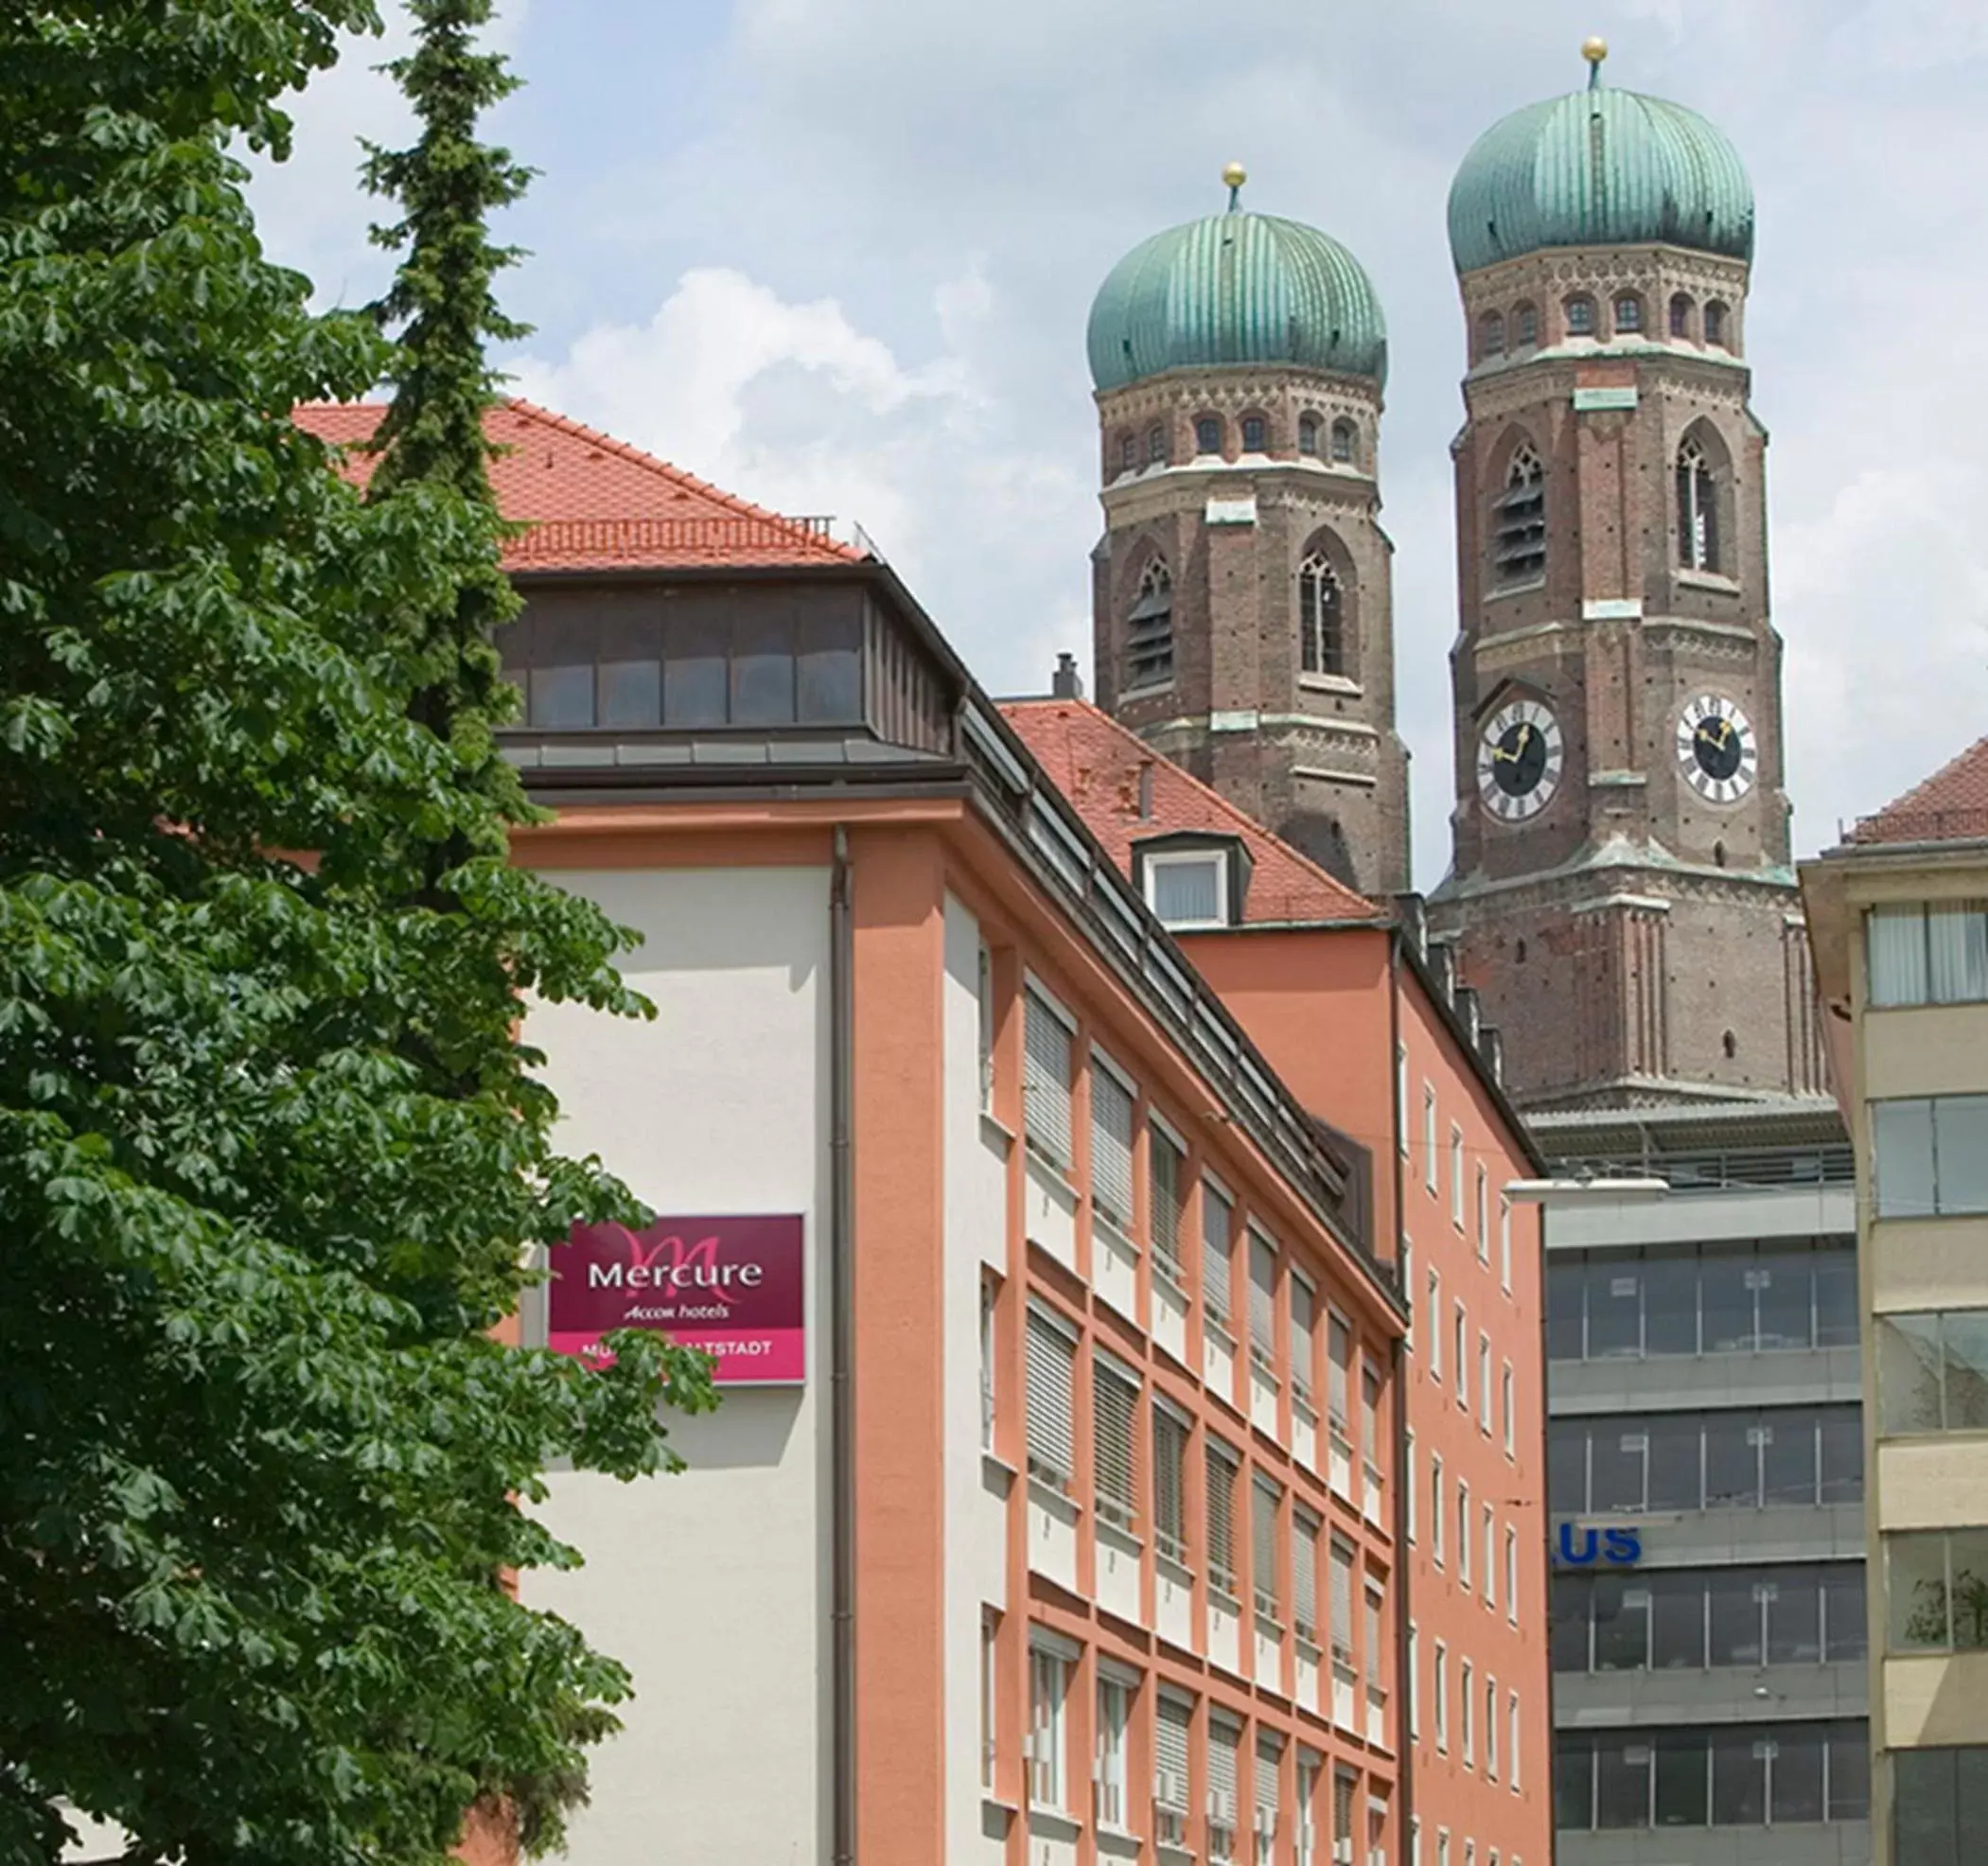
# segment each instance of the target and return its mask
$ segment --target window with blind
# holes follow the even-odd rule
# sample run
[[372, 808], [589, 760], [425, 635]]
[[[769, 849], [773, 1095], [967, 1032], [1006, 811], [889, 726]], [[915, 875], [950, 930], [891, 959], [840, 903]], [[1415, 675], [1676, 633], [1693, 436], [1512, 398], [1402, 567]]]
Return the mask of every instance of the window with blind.
[[1095, 1494], [1100, 1518], [1130, 1530], [1135, 1525], [1136, 1511], [1136, 1420], [1139, 1392], [1136, 1381], [1100, 1354], [1094, 1359], [1093, 1406]]
[[1509, 1459], [1515, 1455], [1514, 1394], [1514, 1370], [1508, 1363], [1503, 1367], [1501, 1379], [1501, 1409], [1503, 1446], [1505, 1454]]
[[1292, 1374], [1294, 1394], [1309, 1401], [1311, 1396], [1314, 1379], [1316, 1296], [1311, 1285], [1293, 1271], [1290, 1278], [1292, 1328]]
[[1487, 1776], [1496, 1782], [1499, 1772], [1499, 1758], [1497, 1685], [1494, 1679], [1486, 1683], [1484, 1703], [1485, 1756]]
[[1097, 1687], [1098, 1708], [1096, 1739], [1097, 1758], [1094, 1781], [1096, 1820], [1104, 1825], [1123, 1831], [1127, 1823], [1126, 1769], [1131, 1695], [1129, 1685], [1117, 1679], [1100, 1677]]
[[1029, 1656], [1030, 1677], [1030, 1732], [1029, 1751], [1030, 1801], [1039, 1807], [1059, 1811], [1064, 1809], [1064, 1701], [1067, 1667], [1062, 1658], [1040, 1648], [1031, 1648]]
[[980, 1107], [984, 1113], [992, 1110], [994, 1098], [994, 1064], [995, 1019], [992, 954], [984, 942], [978, 946], [976, 995]]
[[1207, 1745], [1207, 1843], [1210, 1861], [1227, 1861], [1233, 1858], [1237, 1810], [1239, 1727], [1210, 1718]]
[[1480, 1262], [1488, 1262], [1489, 1250], [1488, 1202], [1488, 1184], [1487, 1169], [1481, 1165], [1477, 1169], [1475, 1181], [1474, 1223], [1476, 1254]]
[[1506, 1749], [1506, 1768], [1508, 1786], [1513, 1792], [1521, 1791], [1520, 1752], [1522, 1723], [1520, 1699], [1517, 1692], [1510, 1692], [1507, 1698], [1507, 1716], [1508, 1738]]
[[1353, 1654], [1354, 1577], [1355, 1557], [1351, 1547], [1334, 1537], [1330, 1552], [1330, 1644], [1333, 1657], [1343, 1664], [1351, 1665]]
[[1459, 1406], [1469, 1409], [1469, 1372], [1468, 1355], [1469, 1329], [1467, 1312], [1461, 1301], [1453, 1303], [1452, 1323], [1452, 1352], [1456, 1399]]
[[1481, 1431], [1487, 1435], [1491, 1432], [1493, 1420], [1492, 1378], [1492, 1343], [1487, 1333], [1479, 1331], [1479, 1422]]
[[1471, 1544], [1470, 1494], [1468, 1483], [1459, 1480], [1456, 1493], [1456, 1567], [1459, 1583], [1468, 1590], [1471, 1585]]
[[1211, 1183], [1204, 1181], [1203, 1201], [1203, 1281], [1204, 1302], [1207, 1319], [1225, 1327], [1231, 1312], [1231, 1258], [1233, 1220], [1233, 1203]]
[[1292, 1525], [1292, 1551], [1295, 1629], [1300, 1637], [1313, 1645], [1317, 1645], [1318, 1549], [1319, 1521], [1293, 1507]]
[[1329, 1420], [1343, 1437], [1348, 1433], [1348, 1388], [1351, 1355], [1351, 1331], [1347, 1323], [1335, 1314], [1328, 1314], [1328, 1410]]
[[1072, 1104], [1073, 1042], [1070, 1029], [1044, 998], [1030, 989], [1025, 995], [1024, 1120], [1027, 1145], [1060, 1169], [1068, 1171], [1072, 1160]]
[[1482, 1527], [1482, 1586], [1487, 1607], [1496, 1606], [1496, 1548], [1495, 1509], [1493, 1505], [1486, 1504], [1481, 1506]]
[[1154, 1124], [1149, 1123], [1149, 1181], [1151, 1239], [1155, 1267], [1178, 1287], [1181, 1281], [1180, 1231], [1185, 1178], [1185, 1155], [1170, 1137]]
[[1449, 1658], [1447, 1646], [1439, 1641], [1434, 1647], [1432, 1674], [1432, 1690], [1435, 1741], [1438, 1751], [1447, 1752], [1449, 1748]]
[[1444, 1470], [1442, 1458], [1431, 1454], [1431, 1529], [1433, 1559], [1439, 1568], [1445, 1560], [1445, 1513], [1447, 1505], [1444, 1485]]
[[1443, 1375], [1442, 1360], [1443, 1345], [1443, 1319], [1441, 1304], [1441, 1280], [1439, 1270], [1431, 1267], [1427, 1276], [1429, 1370], [1432, 1378], [1440, 1381]]
[[1422, 1118], [1425, 1188], [1431, 1194], [1436, 1190], [1438, 1179], [1437, 1142], [1437, 1100], [1434, 1085], [1424, 1082]]
[[1451, 1213], [1453, 1224], [1460, 1232], [1465, 1223], [1465, 1191], [1464, 1188], [1465, 1138], [1463, 1131], [1459, 1125], [1452, 1123], [1450, 1135], [1450, 1170]]
[[1259, 1619], [1275, 1622], [1281, 1619], [1277, 1585], [1278, 1518], [1281, 1502], [1280, 1488], [1258, 1477], [1252, 1481], [1252, 1558], [1255, 1611]]
[[1276, 1255], [1274, 1243], [1252, 1230], [1249, 1240], [1249, 1328], [1252, 1357], [1258, 1366], [1268, 1371], [1275, 1365]]
[[1159, 1552], [1181, 1564], [1187, 1560], [1184, 1489], [1184, 1470], [1188, 1434], [1187, 1424], [1155, 1400], [1152, 1417], [1153, 1475], [1153, 1514], [1155, 1540]]
[[1280, 1813], [1280, 1776], [1282, 1752], [1280, 1744], [1269, 1737], [1259, 1736], [1256, 1748], [1253, 1787], [1254, 1792], [1256, 1857], [1259, 1866], [1273, 1866]]
[[1067, 1333], [1033, 1308], [1028, 1315], [1025, 1348], [1027, 1395], [1026, 1439], [1029, 1474], [1067, 1493], [1074, 1470], [1072, 1388], [1076, 1347]]
[[1239, 1466], [1235, 1456], [1211, 1437], [1206, 1447], [1206, 1559], [1210, 1584], [1233, 1596], [1236, 1581], [1234, 1567], [1234, 1494]]
[[1320, 1763], [1301, 1753], [1296, 1765], [1295, 1790], [1296, 1833], [1294, 1853], [1295, 1866], [1316, 1866], [1315, 1836], [1313, 1825], [1313, 1812], [1321, 1769]]
[[1185, 1840], [1190, 1808], [1188, 1797], [1188, 1760], [1192, 1713], [1191, 1704], [1163, 1694], [1158, 1700], [1155, 1734], [1153, 1799], [1156, 1816], [1156, 1840], [1177, 1844]]
[[1988, 901], [1959, 901], [1950, 903], [1874, 907], [1866, 916], [1870, 1003], [1874, 1008], [1988, 1001]]
[[979, 1382], [981, 1446], [983, 1451], [994, 1452], [996, 1410], [996, 1290], [993, 1281], [983, 1275], [980, 1285], [979, 1320]]
[[1335, 1863], [1351, 1861], [1357, 1795], [1357, 1775], [1343, 1769], [1336, 1769], [1334, 1774], [1332, 1822], [1333, 1857]]
[[1466, 1768], [1473, 1768], [1475, 1763], [1474, 1728], [1475, 1721], [1474, 1667], [1471, 1660], [1466, 1659], [1460, 1663], [1459, 1692], [1460, 1736], [1462, 1760]]
[[1507, 1620], [1516, 1626], [1519, 1616], [1518, 1581], [1518, 1543], [1516, 1531], [1508, 1527], [1504, 1536], [1504, 1587]]
[[1118, 1079], [1100, 1054], [1094, 1051], [1091, 1074], [1091, 1172], [1093, 1206], [1125, 1232], [1132, 1225], [1133, 1197], [1134, 1095]]
[[1381, 1465], [1381, 1382], [1378, 1368], [1370, 1361], [1363, 1363], [1362, 1375], [1363, 1447], [1369, 1469], [1369, 1480], [1379, 1480]]
[[1384, 1593], [1380, 1586], [1369, 1578], [1364, 1600], [1364, 1660], [1366, 1683], [1371, 1690], [1379, 1691], [1382, 1688], [1384, 1676], [1382, 1629], [1384, 1617]]

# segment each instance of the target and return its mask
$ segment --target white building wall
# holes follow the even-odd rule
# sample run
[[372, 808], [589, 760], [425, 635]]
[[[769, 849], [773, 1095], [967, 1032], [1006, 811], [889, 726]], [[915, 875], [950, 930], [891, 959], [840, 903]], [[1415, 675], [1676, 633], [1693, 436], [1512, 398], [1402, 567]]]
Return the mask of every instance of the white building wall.
[[704, 1866], [723, 1858], [783, 1866], [822, 1860], [829, 1849], [829, 1486], [828, 1347], [829, 875], [825, 868], [563, 873], [552, 877], [643, 936], [623, 973], [659, 1010], [653, 1022], [612, 1019], [563, 1005], [533, 1008], [526, 1034], [547, 1053], [546, 1076], [563, 1104], [559, 1142], [570, 1154], [595, 1153], [660, 1214], [803, 1213], [808, 1264], [808, 1382], [804, 1388], [731, 1389], [715, 1415], [672, 1422], [670, 1440], [690, 1470], [629, 1486], [588, 1472], [554, 1475], [546, 1520], [588, 1558], [578, 1573], [528, 1575], [523, 1599], [567, 1617], [633, 1672], [637, 1696], [622, 1712], [625, 1729], [594, 1753], [591, 1804], [572, 1818], [568, 1857], [577, 1866]]
[[999, 1865], [1006, 1848], [987, 1832], [981, 1782], [980, 1633], [984, 1608], [1006, 1608], [1006, 1475], [984, 1459], [981, 1443], [979, 1316], [983, 1266], [1005, 1271], [1007, 1253], [1007, 1139], [981, 1116], [978, 1016], [979, 924], [962, 904], [949, 895], [945, 904], [943, 1037], [944, 1236], [944, 1587], [947, 1866]]

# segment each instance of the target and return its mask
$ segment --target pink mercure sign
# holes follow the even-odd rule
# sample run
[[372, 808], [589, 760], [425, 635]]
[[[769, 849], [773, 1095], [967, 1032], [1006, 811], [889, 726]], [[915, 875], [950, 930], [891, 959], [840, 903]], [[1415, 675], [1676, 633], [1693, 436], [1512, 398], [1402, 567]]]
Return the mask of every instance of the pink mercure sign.
[[803, 1223], [800, 1216], [660, 1218], [638, 1233], [615, 1223], [575, 1225], [568, 1241], [553, 1250], [549, 1347], [598, 1363], [607, 1358], [599, 1339], [615, 1329], [632, 1328], [663, 1332], [679, 1345], [702, 1348], [715, 1357], [714, 1381], [721, 1385], [801, 1383], [805, 1378]]

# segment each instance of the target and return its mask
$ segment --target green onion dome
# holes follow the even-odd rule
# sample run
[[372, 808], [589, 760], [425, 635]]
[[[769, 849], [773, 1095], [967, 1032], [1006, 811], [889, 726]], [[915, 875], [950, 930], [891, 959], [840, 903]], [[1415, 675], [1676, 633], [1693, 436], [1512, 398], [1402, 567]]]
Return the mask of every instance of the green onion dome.
[[1154, 235], [1124, 256], [1111, 271], [1094, 300], [1088, 326], [1088, 356], [1095, 386], [1108, 392], [1174, 369], [1277, 364], [1346, 374], [1385, 382], [1386, 331], [1379, 301], [1365, 271], [1344, 246], [1321, 231], [1296, 221], [1243, 211], [1233, 202], [1240, 179], [1233, 179], [1230, 210]]
[[1751, 186], [1736, 150], [1719, 129], [1683, 105], [1602, 85], [1599, 65], [1607, 48], [1592, 40], [1585, 49], [1594, 70], [1589, 88], [1523, 108], [1492, 126], [1471, 148], [1454, 179], [1448, 205], [1452, 261], [1460, 274], [1546, 248], [1664, 243], [1750, 261], [1753, 247], [1754, 207]]

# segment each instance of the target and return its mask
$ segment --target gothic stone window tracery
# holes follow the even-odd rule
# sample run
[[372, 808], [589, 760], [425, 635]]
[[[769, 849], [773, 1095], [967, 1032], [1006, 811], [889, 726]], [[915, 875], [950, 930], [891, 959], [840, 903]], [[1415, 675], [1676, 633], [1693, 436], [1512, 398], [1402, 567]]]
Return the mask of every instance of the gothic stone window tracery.
[[1315, 544], [1302, 562], [1298, 574], [1300, 669], [1305, 674], [1344, 676], [1347, 671], [1348, 659], [1343, 587], [1323, 547]]
[[1697, 438], [1687, 438], [1680, 450], [1676, 465], [1679, 562], [1683, 569], [1715, 572], [1722, 570], [1719, 526], [1719, 486], [1712, 459]]

